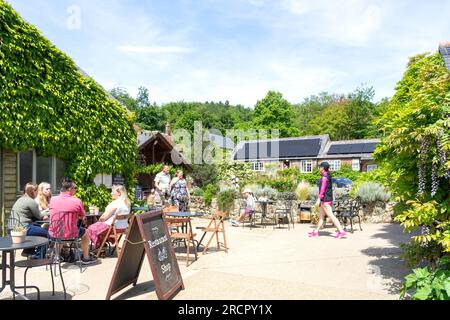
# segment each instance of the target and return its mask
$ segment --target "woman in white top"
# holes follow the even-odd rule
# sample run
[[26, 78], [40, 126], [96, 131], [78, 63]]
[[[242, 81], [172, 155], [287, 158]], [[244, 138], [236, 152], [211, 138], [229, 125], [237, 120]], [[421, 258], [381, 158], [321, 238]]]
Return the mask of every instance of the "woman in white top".
[[253, 214], [255, 210], [255, 199], [253, 196], [253, 192], [249, 189], [245, 189], [243, 193], [246, 200], [246, 205], [245, 209], [241, 211], [240, 215], [237, 220], [231, 219], [230, 221], [233, 226], [239, 226], [244, 220], [246, 216], [249, 216]]
[[[114, 200], [105, 208], [105, 212], [101, 216], [97, 222], [88, 227], [87, 231], [94, 248], [98, 248], [111, 225], [116, 215], [126, 215], [130, 214], [130, 203], [125, 187], [121, 185], [114, 185], [111, 192], [111, 196]], [[127, 228], [128, 224], [128, 220], [117, 220], [116, 223], [116, 229], [118, 230]]]

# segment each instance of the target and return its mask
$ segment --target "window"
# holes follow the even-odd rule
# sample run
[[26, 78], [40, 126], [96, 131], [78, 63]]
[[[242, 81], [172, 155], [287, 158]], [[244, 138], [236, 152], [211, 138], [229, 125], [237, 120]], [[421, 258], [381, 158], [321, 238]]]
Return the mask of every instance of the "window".
[[375, 164], [371, 164], [373, 165], [367, 165], [367, 172], [369, 172], [373, 170], [377, 169], [377, 165]]
[[332, 171], [339, 171], [341, 167], [341, 160], [329, 160], [328, 162], [330, 166], [329, 169]]
[[305, 160], [301, 161], [301, 168], [300, 166], [301, 173], [311, 173], [312, 171], [312, 160]]
[[260, 162], [252, 162], [250, 166], [252, 171], [264, 171], [264, 163]]
[[355, 171], [360, 171], [360, 160], [358, 159], [353, 159], [352, 162], [352, 169]]
[[112, 188], [112, 174], [99, 174], [95, 177], [94, 182], [97, 186], [104, 185], [108, 188]]
[[35, 151], [27, 151], [25, 152], [20, 152], [18, 156], [18, 182], [19, 180], [18, 188], [18, 192], [22, 192], [26, 183], [30, 182], [38, 184], [42, 182], [47, 182], [51, 184], [53, 193], [56, 193], [60, 187], [63, 176], [64, 178], [66, 167], [65, 162], [55, 157], [44, 157], [37, 155]]

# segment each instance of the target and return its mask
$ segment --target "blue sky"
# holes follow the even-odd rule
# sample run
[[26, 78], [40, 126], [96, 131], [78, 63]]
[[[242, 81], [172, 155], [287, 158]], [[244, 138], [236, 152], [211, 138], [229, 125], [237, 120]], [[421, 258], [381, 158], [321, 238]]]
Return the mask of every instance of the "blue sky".
[[297, 103], [309, 96], [324, 91], [331, 93], [349, 93], [362, 84], [374, 87], [376, 94], [375, 100], [392, 95], [396, 84], [401, 78], [409, 57], [418, 53], [437, 51], [439, 42], [450, 39], [450, 1], [442, 0], [417, 1], [395, 0], [309, 0], [94, 0], [7, 0], [26, 20], [34, 25], [51, 41], [105, 88], [124, 87], [134, 96], [139, 86], [146, 86], [150, 91], [150, 99], [159, 104], [174, 101], [226, 101], [251, 107], [270, 90], [280, 91], [291, 103]]

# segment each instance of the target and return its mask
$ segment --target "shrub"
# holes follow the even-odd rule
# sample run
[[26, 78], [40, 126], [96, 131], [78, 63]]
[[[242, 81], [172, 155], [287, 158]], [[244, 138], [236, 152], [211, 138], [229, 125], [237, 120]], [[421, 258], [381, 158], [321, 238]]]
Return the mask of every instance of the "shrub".
[[228, 189], [224, 189], [224, 190], [219, 192], [217, 199], [218, 206], [219, 210], [229, 213], [233, 211], [234, 207], [234, 201], [238, 194], [235, 188], [228, 188]]
[[258, 198], [263, 197], [270, 199], [275, 199], [278, 193], [277, 190], [274, 189], [270, 187], [261, 187], [263, 188], [258, 188], [255, 193], [255, 194]]
[[349, 191], [347, 189], [343, 188], [333, 188], [333, 195], [335, 199], [339, 199], [343, 197], [343, 196], [347, 196], [349, 193]]
[[299, 183], [296, 189], [296, 193], [298, 200], [303, 201], [304, 201], [308, 200], [309, 196], [309, 188], [310, 186], [308, 182], [302, 181], [303, 182]]
[[217, 186], [213, 185], [214, 184], [211, 184], [207, 185], [205, 190], [204, 193], [204, 201], [207, 206], [210, 206], [212, 202], [213, 197], [217, 194], [218, 190]]
[[310, 186], [308, 190], [309, 198], [309, 200], [316, 201], [318, 196], [319, 190], [319, 188], [318, 187], [314, 185], [315, 186]]
[[441, 267], [431, 272], [427, 267], [414, 269], [412, 273], [405, 277], [405, 281], [402, 286], [400, 298], [404, 298], [407, 293], [411, 294], [412, 299], [417, 300], [450, 300], [450, 269], [449, 271], [450, 258], [447, 255], [440, 260]]
[[321, 177], [320, 171], [319, 169], [315, 169], [312, 173], [302, 173], [297, 176], [297, 181], [301, 181], [304, 180], [310, 184], [312, 185], [316, 185], [317, 179], [318, 181]]
[[198, 196], [203, 197], [204, 195], [204, 190], [198, 187], [194, 187], [191, 193], [192, 196]]
[[296, 168], [290, 168], [286, 169], [280, 170], [277, 172], [280, 177], [288, 177], [297, 176], [299, 174], [299, 170]]
[[281, 200], [286, 201], [296, 200], [297, 198], [297, 197], [296, 193], [292, 192], [281, 192], [277, 194], [277, 199]]
[[255, 181], [259, 184], [265, 187], [270, 187], [277, 190], [279, 192], [291, 192], [295, 190], [296, 184], [296, 180], [291, 177], [273, 178], [264, 177], [260, 177]]
[[372, 203], [378, 201], [384, 202], [388, 202], [391, 196], [390, 192], [386, 190], [384, 186], [378, 183], [372, 182], [367, 182], [360, 185], [355, 194], [360, 197], [362, 203]]

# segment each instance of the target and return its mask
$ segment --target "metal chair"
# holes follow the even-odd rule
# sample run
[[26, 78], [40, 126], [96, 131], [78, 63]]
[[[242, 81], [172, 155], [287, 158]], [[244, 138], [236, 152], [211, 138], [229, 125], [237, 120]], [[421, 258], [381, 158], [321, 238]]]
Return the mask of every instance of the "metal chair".
[[348, 219], [350, 221], [351, 229], [352, 234], [353, 232], [353, 220], [354, 218], [358, 218], [359, 228], [360, 226], [360, 231], [362, 231], [361, 222], [361, 217], [359, 213], [361, 206], [361, 201], [359, 197], [354, 198], [356, 199], [350, 200], [345, 200], [341, 203], [339, 205], [337, 209], [340, 213], [336, 216], [342, 221], [345, 230], [347, 223]]
[[287, 200], [285, 203], [284, 208], [277, 209], [275, 210], [274, 219], [275, 219], [273, 227], [275, 230], [275, 226], [279, 226], [278, 227], [282, 224], [285, 225], [286, 223], [289, 231], [290, 229], [290, 224], [292, 223], [293, 230], [295, 227], [295, 223], [292, 212], [292, 201]]
[[40, 267], [44, 266], [49, 267], [51, 275], [52, 285], [52, 295], [55, 296], [55, 288], [53, 270], [53, 266], [56, 276], [56, 265], [58, 265], [59, 270], [59, 274], [63, 288], [64, 294], [64, 299], [67, 300], [67, 295], [61, 268], [61, 260], [60, 251], [62, 247], [62, 237], [64, 230], [64, 222], [61, 220], [57, 220], [49, 222], [53, 232], [53, 236], [48, 236], [49, 243], [49, 247], [45, 258], [40, 259], [24, 260], [16, 262], [15, 265], [16, 267], [25, 268], [24, 277], [24, 295], [26, 295], [27, 279], [27, 274], [28, 270], [34, 267]]
[[[82, 254], [80, 253], [81, 247], [81, 239], [79, 236], [79, 226], [78, 222], [79, 218], [79, 214], [76, 212], [64, 211], [60, 211], [50, 217], [49, 235], [54, 238], [54, 232], [51, 226], [54, 226], [53, 221], [63, 221], [64, 228], [64, 232], [61, 237], [61, 243], [69, 246], [69, 255], [72, 256], [73, 255], [78, 264], [80, 268], [80, 272], [83, 272], [82, 265]], [[75, 254], [73, 251], [75, 248]]]

